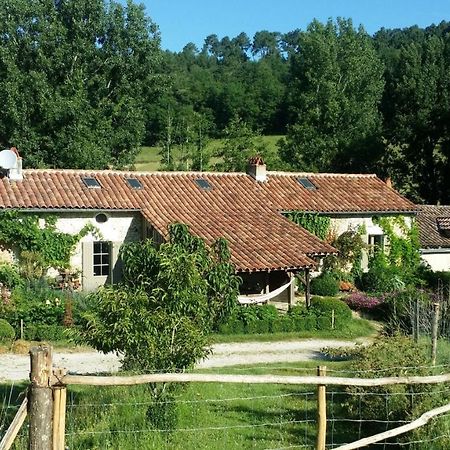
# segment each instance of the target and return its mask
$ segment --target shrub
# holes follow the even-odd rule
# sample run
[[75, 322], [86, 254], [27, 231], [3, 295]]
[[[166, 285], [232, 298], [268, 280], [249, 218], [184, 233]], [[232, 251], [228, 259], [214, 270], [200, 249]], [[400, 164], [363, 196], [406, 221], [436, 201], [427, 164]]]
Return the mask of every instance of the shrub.
[[0, 319], [0, 344], [9, 345], [13, 342], [15, 337], [15, 333], [14, 329], [6, 320], [2, 319]]
[[26, 326], [24, 331], [25, 339], [29, 340], [40, 341], [58, 341], [66, 339], [65, 331], [65, 327], [58, 325], [38, 325], [35, 324]]
[[12, 289], [23, 284], [23, 281], [19, 273], [17, 268], [13, 265], [4, 263], [5, 264], [0, 264], [0, 283], [7, 287], [8, 289]]
[[311, 281], [311, 293], [315, 295], [326, 296], [335, 296], [339, 291], [339, 283], [333, 275], [333, 274], [329, 272], [325, 272]]
[[[318, 297], [313, 297], [311, 300], [311, 309], [315, 311], [316, 315], [319, 317], [325, 317], [330, 320], [334, 310], [335, 328], [341, 328], [349, 323], [352, 317], [352, 313], [349, 307], [346, 303], [341, 300], [331, 297], [320, 298]], [[321, 321], [322, 325], [326, 322]], [[330, 324], [331, 327], [331, 321]]]
[[[448, 402], [449, 396], [448, 392], [443, 393], [442, 388], [438, 385], [425, 385], [392, 385], [366, 388], [350, 386], [345, 390], [350, 394], [343, 406], [349, 413], [351, 418], [359, 419], [362, 410], [366, 420], [411, 421], [432, 408]], [[429, 363], [426, 349], [416, 344], [410, 339], [400, 335], [377, 340], [373, 345], [357, 349], [353, 355], [353, 360], [350, 369], [358, 371], [358, 376], [365, 378], [373, 378], [379, 376], [388, 377], [429, 375], [430, 371], [426, 368]], [[424, 439], [426, 433], [437, 435], [442, 434], [435, 429], [431, 430], [428, 426], [414, 432], [418, 438]], [[385, 430], [385, 424], [365, 423], [364, 426], [371, 427], [367, 432], [371, 434]], [[404, 439], [413, 440], [410, 434]], [[386, 416], [379, 415], [386, 410]], [[361, 395], [369, 391], [371, 395]], [[443, 440], [444, 446], [435, 448], [447, 448]], [[417, 391], [423, 395], [416, 395]]]
[[292, 331], [314, 331], [317, 327], [317, 316], [314, 310], [306, 308], [306, 305], [296, 305], [289, 311], [288, 315], [292, 322]]
[[379, 308], [383, 301], [377, 297], [369, 296], [361, 292], [352, 293], [343, 299], [348, 306], [353, 310], [358, 311], [371, 311], [375, 309]]

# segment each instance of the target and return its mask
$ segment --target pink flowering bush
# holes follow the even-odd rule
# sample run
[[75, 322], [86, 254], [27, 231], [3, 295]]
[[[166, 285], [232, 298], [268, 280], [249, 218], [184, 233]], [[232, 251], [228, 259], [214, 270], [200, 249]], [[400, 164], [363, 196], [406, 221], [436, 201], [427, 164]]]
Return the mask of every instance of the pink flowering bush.
[[354, 292], [349, 295], [343, 299], [352, 310], [361, 311], [371, 311], [379, 307], [383, 302], [380, 298], [376, 297], [369, 296], [361, 292]]

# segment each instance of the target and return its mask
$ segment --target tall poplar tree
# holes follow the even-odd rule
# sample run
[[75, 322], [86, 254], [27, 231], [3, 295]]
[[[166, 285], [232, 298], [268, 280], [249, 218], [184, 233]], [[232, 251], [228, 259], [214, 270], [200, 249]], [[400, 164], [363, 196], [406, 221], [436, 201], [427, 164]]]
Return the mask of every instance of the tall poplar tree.
[[281, 147], [281, 157], [293, 167], [303, 170], [323, 171], [347, 169], [364, 170], [364, 166], [369, 164], [378, 143], [381, 122], [378, 107], [383, 91], [383, 66], [375, 51], [370, 37], [362, 27], [356, 30], [350, 20], [339, 19], [335, 22], [330, 20], [325, 25], [315, 20], [309, 25], [307, 31], [298, 33], [296, 51], [291, 57], [288, 102], [291, 120], [286, 139]]

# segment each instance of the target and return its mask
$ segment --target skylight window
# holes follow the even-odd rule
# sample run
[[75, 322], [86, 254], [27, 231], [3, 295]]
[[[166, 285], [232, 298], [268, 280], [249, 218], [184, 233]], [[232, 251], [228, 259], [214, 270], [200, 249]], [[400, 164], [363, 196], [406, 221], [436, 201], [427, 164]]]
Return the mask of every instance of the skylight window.
[[298, 182], [305, 188], [309, 190], [315, 190], [318, 188], [307, 178], [298, 178]]
[[126, 178], [126, 181], [131, 188], [136, 190], [141, 189], [142, 189], [142, 185], [140, 181], [138, 179], [134, 178]]
[[86, 187], [91, 188], [101, 188], [101, 186], [97, 179], [92, 177], [82, 177], [82, 181], [83, 181]]
[[196, 182], [197, 186], [203, 190], [212, 190], [212, 186], [211, 185], [207, 180], [202, 178], [197, 178], [199, 179], [195, 179], [195, 184]]

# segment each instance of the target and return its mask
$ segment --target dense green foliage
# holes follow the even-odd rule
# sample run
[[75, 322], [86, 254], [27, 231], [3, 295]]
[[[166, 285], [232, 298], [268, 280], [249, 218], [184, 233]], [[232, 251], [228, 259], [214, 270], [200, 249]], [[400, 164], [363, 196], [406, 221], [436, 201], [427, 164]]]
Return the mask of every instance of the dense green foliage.
[[161, 78], [157, 76], [160, 62], [159, 38], [155, 26], [145, 14], [142, 7], [130, 1], [126, 3], [102, 0], [68, 0], [62, 1], [40, 0], [3, 0], [0, 7], [0, 22], [2, 26], [0, 45], [0, 101], [3, 106], [0, 122], [0, 142], [4, 145], [14, 145], [19, 148], [28, 166], [39, 166], [85, 168], [104, 168], [131, 163], [143, 138], [150, 105], [154, 101], [161, 86]]
[[[219, 137], [235, 118], [239, 117], [249, 130], [266, 134], [288, 134], [280, 149], [281, 162], [275, 158], [271, 168], [286, 166], [298, 170], [363, 172], [372, 171], [383, 177], [390, 175], [396, 188], [416, 201], [450, 202], [450, 183], [445, 175], [449, 165], [450, 134], [447, 124], [450, 111], [450, 35], [448, 22], [422, 29], [415, 27], [393, 30], [383, 29], [371, 37], [361, 27], [355, 29], [351, 20], [340, 19], [322, 24], [315, 21], [304, 31], [297, 30], [284, 34], [266, 31], [257, 32], [252, 39], [243, 33], [235, 37], [209, 35], [201, 49], [189, 42], [180, 53], [164, 52], [163, 57], [163, 70], [172, 80], [171, 86], [160, 100], [148, 125], [147, 143], [165, 143], [169, 133], [173, 146], [193, 145], [199, 134]], [[243, 158], [249, 149], [244, 147]]]
[[362, 238], [362, 234], [365, 232], [364, 227], [360, 227], [357, 229], [349, 229], [341, 234], [330, 243], [338, 252], [337, 254], [327, 256], [324, 260], [323, 266], [325, 271], [331, 271], [336, 275], [340, 275], [340, 279], [343, 281], [359, 277], [361, 273], [361, 262], [365, 245]]
[[[374, 172], [383, 177], [390, 175], [396, 188], [415, 201], [448, 203], [450, 199], [449, 163], [450, 149], [450, 29], [448, 21], [425, 28], [383, 29], [371, 36], [347, 19], [330, 20], [325, 23], [314, 21], [305, 29], [282, 33], [260, 30], [252, 38], [241, 32], [236, 37], [208, 35], [201, 49], [189, 42], [179, 53], [160, 51], [158, 29], [142, 8], [132, 1], [84, 0], [4, 0], [0, 7], [0, 21], [4, 29], [0, 41], [0, 100], [4, 106], [0, 124], [0, 142], [4, 145], [16, 145], [25, 157], [25, 166], [95, 168], [118, 167], [133, 163], [138, 147], [143, 144], [161, 146], [166, 169], [206, 170], [213, 156], [220, 157], [215, 162], [219, 170], [241, 170], [248, 155], [265, 152], [254, 138], [258, 133], [284, 135], [277, 155], [270, 155], [269, 166], [274, 169], [291, 168], [296, 170]], [[207, 141], [214, 136], [227, 140], [214, 154], [207, 149]]]
[[422, 269], [420, 263], [420, 257], [417, 225], [413, 223], [408, 227], [404, 217], [399, 216], [397, 217], [374, 217], [372, 221], [380, 225], [386, 238], [386, 249], [374, 248], [373, 253], [369, 260], [369, 268], [368, 272], [362, 274], [358, 282], [361, 289], [372, 292], [387, 292], [404, 289], [405, 287], [423, 283], [422, 278]]
[[18, 255], [22, 261], [21, 271], [30, 278], [44, 274], [48, 268], [65, 268], [69, 267], [71, 254], [79, 240], [91, 232], [95, 233], [96, 229], [93, 225], [87, 224], [76, 234], [63, 233], [56, 229], [56, 216], [46, 216], [41, 219], [39, 216], [15, 211], [3, 210], [0, 214], [0, 245], [18, 251]]
[[[389, 409], [389, 420], [396, 421], [411, 421], [427, 411], [445, 404], [449, 399], [449, 394], [438, 385], [424, 384], [426, 385], [392, 385], [366, 388], [360, 387], [347, 387], [347, 392], [351, 394], [346, 402], [345, 406], [353, 419], [359, 419], [362, 410], [366, 420], [376, 420], [380, 418], [380, 412]], [[430, 375], [427, 349], [406, 337], [398, 335], [388, 338], [380, 339], [370, 346], [351, 351], [353, 358], [350, 368], [358, 372], [358, 376], [365, 378], [373, 378], [375, 373], [380, 373], [384, 377], [413, 376], [421, 376]], [[441, 434], [442, 421], [436, 421], [431, 426], [419, 428], [403, 439], [407, 441], [413, 441], [417, 439], [425, 439]], [[371, 435], [385, 430], [385, 425], [380, 423], [373, 423], [369, 425], [366, 422], [365, 427], [370, 427]], [[444, 443], [437, 442], [434, 448], [439, 449], [447, 448]], [[368, 391], [372, 395], [360, 395]], [[417, 396], [416, 392], [423, 393]]]
[[[104, 352], [114, 351], [123, 353], [123, 369], [149, 373], [156, 371], [175, 372], [187, 370], [208, 354], [211, 332], [227, 320], [236, 304], [240, 280], [229, 260], [230, 256], [227, 244], [223, 239], [218, 239], [210, 248], [201, 239], [190, 234], [187, 225], [174, 224], [169, 227], [169, 240], [157, 248], [151, 240], [124, 245], [121, 251], [123, 266], [123, 281], [122, 285], [105, 287], [92, 294], [90, 308], [82, 317], [83, 325], [79, 330], [81, 340]], [[176, 413], [172, 403], [174, 386], [169, 384], [152, 384], [152, 404], [148, 410], [148, 418], [153, 427], [174, 428], [176, 424]]]
[[380, 134], [381, 116], [378, 108], [383, 90], [383, 67], [369, 36], [361, 26], [357, 31], [350, 20], [339, 19], [335, 22], [329, 20], [325, 25], [315, 20], [309, 25], [306, 31], [299, 34], [296, 42], [297, 48], [290, 61], [288, 108], [291, 117], [286, 140], [281, 147], [281, 156], [295, 167], [303, 170], [328, 171], [340, 168], [350, 169], [356, 165], [360, 171], [367, 154]]
[[[278, 312], [274, 305], [250, 306], [241, 306], [235, 309], [234, 313], [227, 322], [220, 326], [219, 332], [223, 334], [261, 334], [285, 332], [322, 331], [337, 329], [342, 330], [348, 325], [352, 318], [351, 311], [347, 305], [341, 300], [334, 298], [322, 298], [312, 297], [312, 308], [307, 308], [303, 305], [297, 305], [291, 308], [287, 314]], [[332, 314], [334, 318], [334, 324], [332, 321]]]
[[125, 368], [147, 372], [155, 370], [175, 371], [187, 369], [208, 353], [209, 334], [229, 317], [236, 302], [240, 280], [235, 274], [233, 266], [229, 262], [229, 252], [225, 241], [218, 239], [210, 249], [201, 239], [191, 235], [185, 225], [175, 224], [170, 227], [170, 240], [156, 248], [150, 240], [124, 245], [121, 253], [124, 269], [123, 285], [102, 288], [91, 296], [91, 309], [83, 316], [86, 326], [81, 330], [82, 337], [86, 342], [103, 351], [120, 351], [124, 353]]
[[334, 296], [338, 293], [339, 289], [339, 282], [333, 274], [329, 272], [324, 272], [311, 280], [311, 286], [310, 284], [311, 293], [315, 295], [326, 296]]
[[6, 344], [8, 345], [12, 343], [15, 337], [15, 332], [13, 327], [4, 319], [0, 319], [0, 344]]
[[320, 239], [325, 240], [328, 235], [331, 221], [330, 217], [317, 214], [314, 214], [301, 211], [290, 211], [285, 213], [285, 216], [308, 231], [320, 238]]

